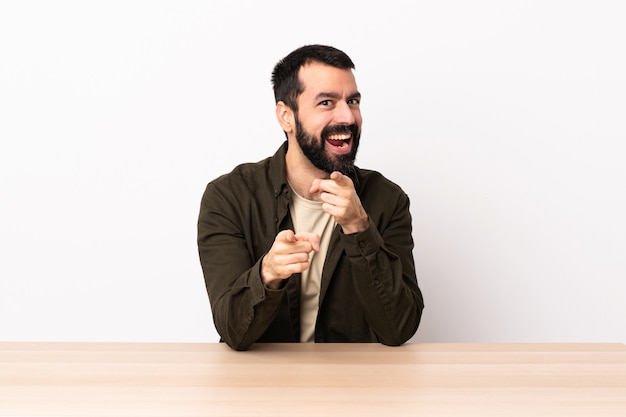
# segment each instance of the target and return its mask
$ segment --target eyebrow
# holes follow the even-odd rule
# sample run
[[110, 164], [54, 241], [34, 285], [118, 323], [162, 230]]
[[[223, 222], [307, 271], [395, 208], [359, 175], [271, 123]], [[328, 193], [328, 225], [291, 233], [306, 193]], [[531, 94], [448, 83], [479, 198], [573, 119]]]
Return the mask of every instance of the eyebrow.
[[[332, 99], [337, 99], [341, 98], [341, 95], [336, 93], [325, 92], [321, 92], [315, 96], [315, 100]], [[357, 91], [349, 96], [348, 95], [348, 100], [355, 99], [360, 99], [361, 97], [361, 93]]]

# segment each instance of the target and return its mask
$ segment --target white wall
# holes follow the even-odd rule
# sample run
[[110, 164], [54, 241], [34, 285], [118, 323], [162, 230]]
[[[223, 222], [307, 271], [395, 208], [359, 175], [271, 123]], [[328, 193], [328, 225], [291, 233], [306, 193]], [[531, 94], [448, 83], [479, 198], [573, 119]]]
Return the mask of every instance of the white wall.
[[427, 307], [415, 341], [626, 341], [626, 169], [624, 164], [626, 133], [626, 5], [620, 1], [387, 1], [381, 4], [358, 1], [215, 1], [0, 2], [0, 341], [217, 341], [194, 242], [199, 201], [206, 182], [241, 162], [258, 160], [272, 154], [284, 138], [274, 118], [270, 74], [276, 60], [304, 43], [329, 43], [352, 55], [363, 100], [364, 130], [358, 165], [379, 170], [404, 187], [412, 200], [416, 264]]

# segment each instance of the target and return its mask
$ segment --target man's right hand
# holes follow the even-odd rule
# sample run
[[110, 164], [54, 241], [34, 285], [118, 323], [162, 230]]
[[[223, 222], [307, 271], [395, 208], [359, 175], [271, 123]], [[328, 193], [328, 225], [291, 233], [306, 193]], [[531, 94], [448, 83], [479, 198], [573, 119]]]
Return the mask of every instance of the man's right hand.
[[309, 268], [309, 256], [311, 251], [319, 252], [320, 236], [312, 233], [300, 233], [296, 234], [290, 230], [284, 230], [278, 233], [272, 246], [267, 254], [263, 258], [261, 271], [263, 283], [268, 287], [274, 289], [280, 288], [282, 281], [287, 278], [296, 273], [301, 273]]

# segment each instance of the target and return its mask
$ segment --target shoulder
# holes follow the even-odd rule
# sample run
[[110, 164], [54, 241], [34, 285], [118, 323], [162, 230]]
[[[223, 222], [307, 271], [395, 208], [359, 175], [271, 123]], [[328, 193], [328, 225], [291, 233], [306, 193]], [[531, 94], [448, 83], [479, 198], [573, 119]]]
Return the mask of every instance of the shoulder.
[[391, 221], [398, 216], [410, 218], [409, 208], [410, 206], [410, 199], [401, 186], [386, 177], [382, 173], [373, 170], [357, 169], [356, 174], [357, 182], [356, 189], [362, 204], [368, 214], [377, 226], [379, 230], [384, 230]]
[[231, 171], [212, 180], [207, 184], [205, 189], [204, 198], [223, 199], [231, 201], [241, 200], [247, 196], [254, 195], [262, 190], [266, 190], [271, 186], [271, 182], [269, 173], [270, 157], [261, 161], [252, 163], [243, 163], [235, 167]]
[[231, 171], [216, 178], [209, 182], [209, 184], [222, 185], [226, 185], [229, 183], [242, 181], [245, 182], [254, 180], [268, 172], [271, 158], [267, 158], [261, 161], [245, 163], [238, 165]]
[[401, 186], [389, 179], [381, 173], [377, 171], [357, 168], [355, 171], [355, 176], [357, 180], [356, 189], [362, 205], [367, 213], [371, 221], [376, 227], [378, 231], [382, 234], [390, 228], [400, 227], [410, 231], [411, 227], [410, 199]]
[[285, 171], [285, 164], [286, 142], [276, 152], [273, 156], [271, 156], [257, 162], [243, 163], [237, 166], [231, 171], [216, 178], [209, 182], [206, 189], [213, 188], [240, 191], [246, 188], [254, 194], [260, 191], [265, 191], [267, 187], [272, 188], [280, 187], [281, 183], [286, 182]]
[[405, 193], [401, 186], [386, 177], [380, 172], [375, 170], [356, 168], [356, 173], [357, 185], [356, 183], [357, 192], [361, 195], [383, 192], [387, 194], [401, 195], [405, 195]]
[[268, 159], [253, 163], [244, 163], [237, 166], [231, 171], [212, 180], [207, 184], [201, 198], [200, 217], [206, 219], [209, 213], [231, 216], [255, 204], [255, 202], [261, 195], [266, 194], [271, 185], [268, 179], [267, 171]]

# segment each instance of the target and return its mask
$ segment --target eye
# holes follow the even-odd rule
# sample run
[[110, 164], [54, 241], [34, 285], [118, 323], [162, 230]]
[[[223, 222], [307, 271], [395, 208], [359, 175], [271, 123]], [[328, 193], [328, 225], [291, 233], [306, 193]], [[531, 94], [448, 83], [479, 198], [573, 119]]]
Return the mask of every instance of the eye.
[[319, 105], [324, 106], [330, 106], [332, 104], [330, 100], [324, 100], [320, 102]]
[[358, 106], [360, 103], [360, 99], [358, 98], [354, 98], [349, 100], [348, 99], [348, 104]]

